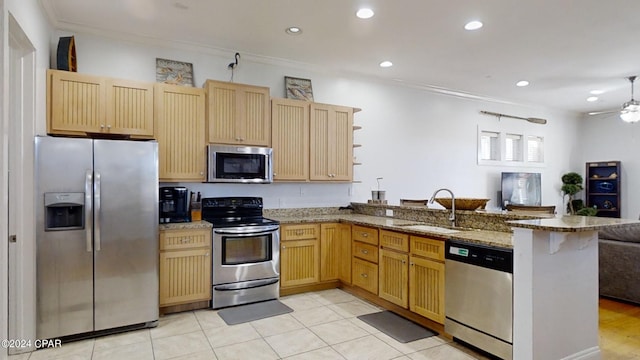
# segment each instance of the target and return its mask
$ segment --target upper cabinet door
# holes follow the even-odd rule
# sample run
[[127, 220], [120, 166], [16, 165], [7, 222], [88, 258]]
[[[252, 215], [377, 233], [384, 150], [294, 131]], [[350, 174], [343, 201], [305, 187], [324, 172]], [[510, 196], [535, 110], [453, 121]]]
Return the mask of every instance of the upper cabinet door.
[[310, 180], [339, 181], [352, 181], [353, 175], [353, 108], [331, 105], [311, 103], [310, 130]]
[[49, 70], [47, 78], [48, 82], [48, 133], [78, 135], [99, 132], [106, 128], [106, 84], [104, 78], [80, 74], [72, 72]]
[[125, 135], [137, 138], [154, 138], [153, 89], [153, 84], [86, 75], [66, 71], [48, 70], [47, 76], [48, 88], [48, 114], [47, 129], [49, 134], [76, 135], [83, 136], [90, 133]]
[[153, 138], [154, 133], [153, 92], [153, 84], [149, 83], [115, 79], [109, 79], [107, 82], [107, 106], [106, 110], [107, 120], [107, 132], [119, 134], [137, 135], [143, 137]]
[[270, 88], [210, 80], [205, 83], [208, 98], [207, 115], [207, 124], [208, 142], [212, 143], [255, 146], [271, 146], [271, 125], [269, 101], [270, 100], [269, 89]]
[[193, 181], [200, 182], [205, 180], [205, 171], [206, 167], [205, 152], [205, 94], [203, 89], [175, 85], [155, 84], [155, 110], [157, 125], [157, 137], [159, 145], [159, 173], [160, 181], [172, 182], [177, 181]]
[[286, 99], [272, 99], [272, 104], [271, 108], [272, 136], [274, 181], [306, 181], [309, 177], [309, 115], [310, 103], [305, 101]]

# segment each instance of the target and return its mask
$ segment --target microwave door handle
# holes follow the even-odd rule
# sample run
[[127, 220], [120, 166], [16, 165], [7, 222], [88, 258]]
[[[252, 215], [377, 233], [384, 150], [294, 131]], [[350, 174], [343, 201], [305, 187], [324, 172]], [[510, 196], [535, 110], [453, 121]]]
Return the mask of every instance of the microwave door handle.
[[95, 250], [100, 252], [101, 248], [101, 239], [100, 234], [101, 230], [100, 226], [101, 210], [101, 176], [99, 172], [95, 172], [94, 189], [94, 222], [95, 244]]
[[86, 248], [86, 252], [93, 252], [92, 241], [93, 217], [92, 195], [93, 193], [93, 174], [92, 170], [87, 170], [85, 178], [85, 202], [84, 200], [85, 216]]

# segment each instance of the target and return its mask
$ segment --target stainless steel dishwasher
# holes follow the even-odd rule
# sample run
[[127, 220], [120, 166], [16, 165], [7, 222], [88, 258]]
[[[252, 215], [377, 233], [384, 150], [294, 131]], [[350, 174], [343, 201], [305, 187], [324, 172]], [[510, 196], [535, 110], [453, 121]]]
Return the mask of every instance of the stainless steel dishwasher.
[[465, 242], [450, 240], [446, 243], [445, 264], [445, 331], [457, 339], [504, 359], [512, 359], [513, 325], [513, 249], [487, 246]]

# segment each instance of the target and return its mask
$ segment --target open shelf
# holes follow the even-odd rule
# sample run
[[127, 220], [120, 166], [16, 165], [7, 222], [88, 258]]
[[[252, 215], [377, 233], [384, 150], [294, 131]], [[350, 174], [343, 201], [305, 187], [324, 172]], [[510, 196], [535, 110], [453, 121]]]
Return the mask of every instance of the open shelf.
[[621, 180], [620, 161], [608, 161], [604, 162], [586, 162], [586, 172], [585, 176], [588, 180], [586, 183], [586, 201], [585, 205], [589, 207], [595, 207], [598, 211], [597, 216], [604, 217], [611, 217], [620, 218], [620, 198]]

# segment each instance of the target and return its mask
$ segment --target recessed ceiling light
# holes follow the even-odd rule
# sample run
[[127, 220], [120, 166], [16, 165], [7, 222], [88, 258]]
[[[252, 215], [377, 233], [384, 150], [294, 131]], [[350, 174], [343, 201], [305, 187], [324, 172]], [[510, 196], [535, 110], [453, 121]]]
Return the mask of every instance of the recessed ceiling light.
[[590, 94], [595, 95], [599, 95], [604, 93], [604, 91], [602, 90], [592, 90], [591, 89]]
[[471, 30], [469, 31], [476, 30], [482, 28], [483, 24], [482, 22], [475, 20], [467, 23], [464, 27], [467, 30]]
[[393, 63], [390, 61], [383, 61], [378, 65], [381, 67], [385, 68], [393, 66]]
[[361, 8], [356, 12], [356, 16], [361, 19], [368, 19], [374, 16], [374, 13], [372, 9], [366, 8]]
[[589, 102], [593, 102], [598, 100], [598, 97], [596, 96], [591, 96], [586, 99]]
[[516, 86], [520, 87], [524, 87], [529, 85], [529, 82], [525, 80], [521, 80], [516, 83]]
[[291, 27], [290, 27], [285, 30], [287, 34], [294, 35], [298, 35], [302, 33], [302, 29], [298, 27], [293, 26]]

